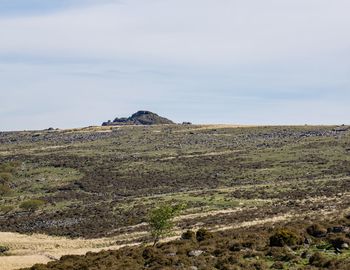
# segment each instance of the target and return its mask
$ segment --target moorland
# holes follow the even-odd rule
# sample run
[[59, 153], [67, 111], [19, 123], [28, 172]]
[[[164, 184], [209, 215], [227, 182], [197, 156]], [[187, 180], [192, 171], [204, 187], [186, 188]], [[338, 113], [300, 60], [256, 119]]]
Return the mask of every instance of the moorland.
[[[185, 203], [187, 207], [176, 220], [175, 236], [191, 229], [190, 239], [164, 243], [154, 248], [142, 246], [95, 254], [90, 253], [84, 257], [65, 257], [49, 266], [39, 266], [31, 269], [147, 269], [203, 269], [267, 269], [279, 262], [280, 269], [305, 269], [299, 267], [347, 269], [350, 253], [347, 249], [350, 221], [346, 218], [349, 213], [350, 197], [350, 126], [250, 126], [210, 125], [164, 125], [142, 126], [114, 126], [90, 127], [78, 129], [7, 132], [0, 132], [0, 231], [27, 234], [37, 233], [74, 239], [113, 239], [112, 245], [123, 245], [150, 242], [147, 220], [148, 211], [160, 203]], [[287, 235], [292, 235], [294, 243], [280, 247], [269, 246], [269, 240], [277, 228], [287, 229]], [[306, 229], [316, 223], [325, 233], [320, 238], [308, 233]], [[205, 229], [210, 238], [202, 241], [196, 239], [195, 232], [199, 229]], [[192, 250], [204, 251], [202, 256], [188, 256]], [[331, 229], [335, 227], [342, 227], [338, 235]], [[283, 254], [291, 256], [282, 261]], [[333, 242], [340, 237], [343, 242]], [[313, 243], [305, 243], [305, 239]]]

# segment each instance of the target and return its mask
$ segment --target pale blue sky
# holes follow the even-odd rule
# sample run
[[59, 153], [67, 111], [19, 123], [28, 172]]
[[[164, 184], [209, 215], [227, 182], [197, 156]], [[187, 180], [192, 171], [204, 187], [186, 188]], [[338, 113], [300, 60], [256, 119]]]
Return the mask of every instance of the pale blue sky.
[[42, 129], [52, 126], [62, 128], [97, 125], [106, 120], [121, 116], [127, 116], [140, 109], [150, 110], [177, 121], [191, 121], [195, 123], [280, 124], [350, 124], [350, 38], [348, 34], [350, 27], [350, 2], [346, 0], [239, 0], [0, 0], [0, 130]]

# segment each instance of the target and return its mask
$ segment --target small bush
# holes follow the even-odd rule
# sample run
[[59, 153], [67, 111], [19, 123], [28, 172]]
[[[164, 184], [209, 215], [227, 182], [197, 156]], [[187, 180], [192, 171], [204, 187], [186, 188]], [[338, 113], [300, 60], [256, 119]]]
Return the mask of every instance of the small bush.
[[288, 229], [284, 228], [285, 229], [279, 229], [279, 230], [275, 232], [275, 234], [270, 237], [270, 246], [278, 247], [282, 247], [286, 245], [288, 246], [292, 246], [297, 245], [302, 243], [301, 238], [294, 232]]
[[321, 253], [317, 252], [315, 254], [310, 257], [309, 261], [310, 265], [321, 268], [329, 268], [331, 265], [331, 261], [323, 255]]
[[239, 242], [235, 242], [231, 244], [229, 248], [230, 251], [234, 252], [238, 252], [242, 250], [242, 248], [243, 248], [241, 243]]
[[9, 248], [6, 246], [0, 245], [0, 256], [5, 254], [5, 253], [9, 251]]
[[142, 253], [142, 257], [146, 260], [149, 260], [153, 258], [157, 255], [157, 252], [155, 248], [151, 247], [146, 247]]
[[205, 229], [199, 229], [196, 233], [196, 238], [198, 242], [199, 242], [213, 238], [213, 234], [207, 230]]
[[292, 253], [291, 250], [285, 247], [271, 247], [266, 254], [267, 256], [271, 256], [275, 261], [289, 262], [295, 259], [296, 258], [295, 254]]
[[314, 237], [320, 238], [321, 237], [325, 237], [327, 234], [327, 230], [325, 228], [318, 224], [314, 224], [310, 226], [306, 230], [308, 234]]
[[188, 230], [182, 234], [181, 239], [184, 240], [195, 240], [196, 236], [196, 235], [193, 231], [189, 230]]
[[46, 203], [42, 200], [34, 199], [33, 200], [29, 200], [24, 202], [20, 204], [20, 208], [24, 210], [33, 212], [37, 210], [45, 204]]
[[152, 236], [154, 240], [154, 246], [157, 244], [160, 239], [161, 238], [170, 234], [174, 226], [173, 219], [173, 218], [181, 212], [186, 206], [181, 204], [176, 205], [172, 205], [162, 204], [164, 205], [160, 205], [156, 208], [152, 209], [149, 215], [148, 221], [151, 231]]

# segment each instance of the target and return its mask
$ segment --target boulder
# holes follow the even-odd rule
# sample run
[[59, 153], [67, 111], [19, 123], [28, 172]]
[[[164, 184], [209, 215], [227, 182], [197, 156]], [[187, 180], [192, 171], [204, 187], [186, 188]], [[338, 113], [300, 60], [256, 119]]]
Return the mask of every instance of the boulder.
[[174, 122], [166, 118], [160, 116], [152, 112], [148, 111], [138, 111], [129, 117], [117, 118], [114, 119], [113, 122], [109, 120], [109, 121], [103, 123], [102, 126], [107, 126], [126, 125], [157, 125], [170, 124], [174, 124]]
[[191, 251], [187, 254], [191, 257], [197, 257], [201, 255], [201, 253], [202, 255], [204, 251], [200, 250], [193, 250]]

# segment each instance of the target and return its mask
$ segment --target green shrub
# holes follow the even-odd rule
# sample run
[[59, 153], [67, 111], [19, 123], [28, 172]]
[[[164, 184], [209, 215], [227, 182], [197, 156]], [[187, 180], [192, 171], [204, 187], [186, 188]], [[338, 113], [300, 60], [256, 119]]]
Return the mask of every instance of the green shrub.
[[281, 247], [286, 246], [284, 245], [291, 246], [301, 244], [301, 238], [294, 232], [288, 229], [284, 228], [276, 231], [270, 238], [270, 246]]
[[175, 216], [179, 214], [180, 211], [184, 209], [185, 205], [173, 205], [175, 206], [163, 204], [159, 206], [151, 211], [148, 222], [150, 226], [152, 236], [154, 240], [154, 244], [155, 246], [160, 239], [160, 238], [169, 235], [169, 234], [174, 226], [173, 222], [172, 221]]
[[46, 203], [42, 200], [34, 199], [33, 200], [29, 200], [22, 203], [21, 203], [19, 207], [24, 210], [33, 212], [37, 210], [45, 204]]

